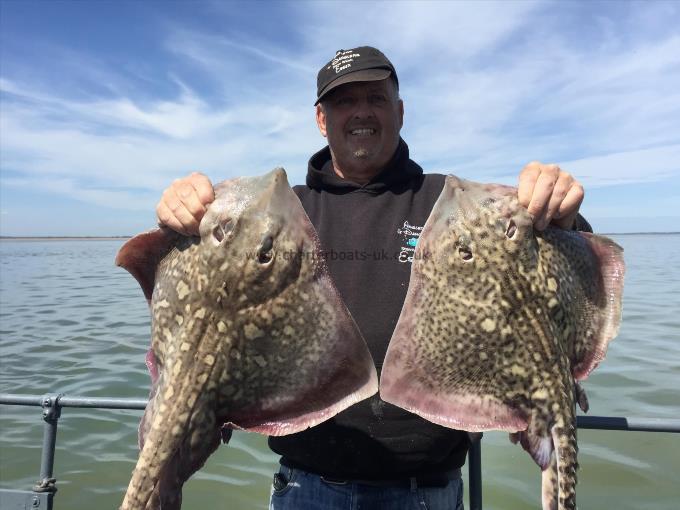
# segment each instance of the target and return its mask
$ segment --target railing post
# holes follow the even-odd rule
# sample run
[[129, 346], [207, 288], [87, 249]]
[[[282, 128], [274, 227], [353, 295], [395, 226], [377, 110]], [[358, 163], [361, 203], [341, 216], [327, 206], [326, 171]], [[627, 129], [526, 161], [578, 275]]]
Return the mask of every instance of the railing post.
[[482, 510], [482, 481], [481, 458], [481, 442], [482, 434], [470, 434], [471, 442], [468, 453], [469, 475], [469, 498], [471, 510]]
[[[42, 402], [42, 415], [44, 422], [43, 443], [41, 460], [40, 477], [37, 483], [33, 488], [33, 493], [43, 494], [47, 493], [47, 498], [49, 502], [49, 508], [51, 508], [53, 494], [57, 492], [56, 480], [53, 476], [54, 459], [56, 446], [56, 438], [58, 421], [60, 417], [61, 407], [59, 400], [64, 394], [61, 394], [44, 396]], [[37, 507], [36, 503], [39, 498], [34, 498], [34, 507]]]

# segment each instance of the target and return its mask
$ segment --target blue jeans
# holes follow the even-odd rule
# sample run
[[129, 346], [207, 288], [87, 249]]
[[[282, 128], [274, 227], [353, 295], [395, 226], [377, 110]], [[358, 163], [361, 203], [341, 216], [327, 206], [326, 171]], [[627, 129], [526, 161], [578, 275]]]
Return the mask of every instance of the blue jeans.
[[350, 482], [340, 484], [325, 480], [320, 476], [300, 470], [281, 466], [279, 473], [279, 483], [272, 486], [269, 510], [463, 510], [463, 481], [459, 478], [449, 481], [448, 485], [441, 487], [418, 487], [414, 478], [409, 487], [377, 487]]

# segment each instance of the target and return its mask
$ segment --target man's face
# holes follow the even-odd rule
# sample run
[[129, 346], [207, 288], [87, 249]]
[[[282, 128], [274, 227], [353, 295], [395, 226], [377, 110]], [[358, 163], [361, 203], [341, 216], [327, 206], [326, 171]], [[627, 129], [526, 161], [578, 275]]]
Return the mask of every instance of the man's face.
[[338, 87], [330, 93], [317, 108], [316, 113], [317, 123], [322, 135], [327, 137], [333, 158], [334, 165], [344, 177], [367, 181], [385, 167], [396, 150], [399, 140], [399, 133], [403, 123], [403, 102], [399, 99], [394, 83], [388, 78], [380, 81], [349, 83]]

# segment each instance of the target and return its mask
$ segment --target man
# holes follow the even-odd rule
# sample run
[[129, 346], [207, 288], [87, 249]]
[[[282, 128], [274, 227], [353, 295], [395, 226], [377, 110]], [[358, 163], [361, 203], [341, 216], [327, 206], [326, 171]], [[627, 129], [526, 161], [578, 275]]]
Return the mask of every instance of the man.
[[[423, 226], [443, 187], [444, 175], [426, 174], [409, 157], [407, 144], [399, 137], [405, 108], [399, 96], [398, 79], [394, 66], [379, 50], [369, 47], [341, 50], [319, 71], [317, 83], [316, 121], [322, 135], [328, 139], [328, 146], [310, 158], [306, 185], [293, 187], [316, 229], [328, 258], [328, 268], [347, 306], [357, 322], [379, 370], [407, 291], [413, 250]], [[467, 434], [435, 425], [384, 402], [375, 394], [316, 427], [297, 434], [269, 439], [270, 448], [282, 455], [281, 468], [274, 478], [270, 508], [274, 510], [381, 510], [458, 510], [463, 508], [460, 469], [464, 462], [468, 446]], [[574, 228], [584, 221], [577, 214], [584, 195], [581, 185], [556, 165], [529, 164], [519, 173], [519, 200], [533, 216], [536, 229], [544, 229], [549, 223], [564, 228]], [[185, 234], [194, 235], [208, 204], [214, 199], [212, 185], [204, 175], [194, 173], [171, 184], [156, 207], [159, 222]]]

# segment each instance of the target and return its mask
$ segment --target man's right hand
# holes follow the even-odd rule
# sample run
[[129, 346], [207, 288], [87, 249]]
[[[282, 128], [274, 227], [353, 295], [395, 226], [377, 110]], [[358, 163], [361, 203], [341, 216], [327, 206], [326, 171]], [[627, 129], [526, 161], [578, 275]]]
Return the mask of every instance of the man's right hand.
[[211, 181], [204, 175], [194, 171], [188, 176], [174, 181], [164, 192], [156, 208], [157, 217], [159, 225], [164, 225], [184, 235], [199, 235], [199, 224], [209, 205], [214, 199], [214, 193]]

